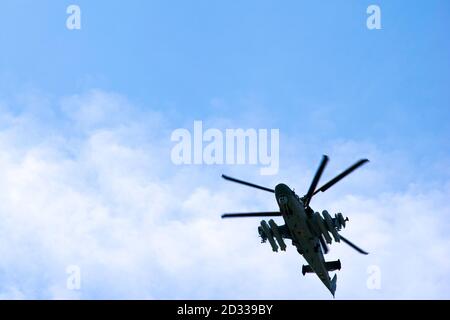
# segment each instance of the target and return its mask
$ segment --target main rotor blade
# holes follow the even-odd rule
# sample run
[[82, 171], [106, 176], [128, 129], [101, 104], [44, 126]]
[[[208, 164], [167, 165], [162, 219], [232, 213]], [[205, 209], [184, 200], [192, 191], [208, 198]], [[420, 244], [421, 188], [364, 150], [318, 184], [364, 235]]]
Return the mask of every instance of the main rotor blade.
[[308, 207], [311, 199], [313, 195], [321, 176], [329, 159], [328, 156], [324, 155], [318, 169], [317, 170], [307, 193], [305, 196], [305, 206]]
[[236, 179], [225, 175], [222, 175], [222, 179], [223, 178], [226, 180], [241, 184], [255, 188], [266, 191], [274, 193], [276, 192], [272, 189], [261, 186], [251, 183], [241, 180]]
[[334, 178], [318, 189], [312, 194], [314, 195], [321, 191], [321, 192], [325, 192], [327, 190], [332, 186], [358, 168], [369, 161], [368, 159], [362, 159], [338, 175]]
[[368, 252], [365, 251], [360, 248], [345, 238], [341, 235], [339, 235], [341, 240], [345, 243], [347, 244], [360, 253], [366, 255], [368, 255]]
[[279, 212], [255, 212], [251, 213], [227, 213], [222, 215], [222, 218], [233, 218], [252, 217], [272, 217], [281, 216], [283, 215]]

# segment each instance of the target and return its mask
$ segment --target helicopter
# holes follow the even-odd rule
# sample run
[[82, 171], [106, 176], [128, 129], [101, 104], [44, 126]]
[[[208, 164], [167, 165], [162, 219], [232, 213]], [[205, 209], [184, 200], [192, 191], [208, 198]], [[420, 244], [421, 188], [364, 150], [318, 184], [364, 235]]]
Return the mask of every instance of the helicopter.
[[280, 211], [269, 212], [225, 213], [221, 218], [268, 217], [283, 217], [285, 224], [278, 226], [272, 218], [267, 222], [262, 219], [258, 231], [262, 243], [269, 242], [274, 252], [279, 250], [286, 251], [285, 239], [291, 240], [300, 255], [302, 255], [308, 264], [302, 266], [302, 274], [315, 273], [334, 297], [336, 291], [337, 273], [331, 279], [329, 272], [341, 270], [341, 261], [325, 261], [324, 255], [329, 252], [328, 244], [331, 244], [333, 239], [338, 243], [342, 241], [360, 253], [365, 255], [369, 254], [354, 244], [339, 233], [349, 220], [339, 212], [333, 217], [325, 210], [320, 214], [310, 207], [310, 203], [313, 196], [320, 192], [325, 192], [342, 179], [369, 161], [368, 159], [361, 159], [316, 190], [322, 174], [329, 160], [328, 156], [324, 155], [307, 192], [304, 196], [300, 197], [285, 184], [281, 183], [273, 189], [230, 177], [222, 174], [223, 179], [274, 194]]

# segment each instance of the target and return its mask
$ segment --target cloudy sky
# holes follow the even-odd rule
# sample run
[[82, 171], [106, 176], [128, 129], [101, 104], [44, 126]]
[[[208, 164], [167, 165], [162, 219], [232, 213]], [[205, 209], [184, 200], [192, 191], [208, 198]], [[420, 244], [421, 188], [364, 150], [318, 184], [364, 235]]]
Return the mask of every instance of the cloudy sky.
[[[327, 260], [341, 259], [343, 268], [338, 274], [337, 299], [450, 299], [450, 168], [450, 45], [447, 38], [450, 25], [450, 4], [445, 0], [413, 3], [406, 1], [249, 1], [232, 3], [228, 1], [98, 1], [4, 0], [0, 9], [0, 299], [331, 299], [331, 295], [314, 275], [301, 276], [302, 259], [290, 245], [285, 253], [273, 253], [268, 244], [261, 244], [257, 233], [258, 219], [223, 221], [220, 213], [230, 211], [269, 211], [277, 208], [273, 195], [222, 181], [220, 174], [225, 173], [271, 187], [283, 181], [302, 194], [307, 189], [323, 153], [331, 157], [323, 182], [362, 157], [372, 161], [325, 193], [317, 195], [310, 204], [317, 211], [341, 212], [351, 219], [343, 234], [371, 253], [364, 257], [342, 244], [333, 244]], [[280, 166], [277, 175], [261, 176], [259, 165], [175, 165], [171, 159], [171, 135], [178, 127], [192, 131], [194, 120], [202, 120], [205, 129], [280, 129]], [[66, 29], [66, 8], [73, 3], [81, 7], [81, 30]], [[382, 30], [369, 30], [366, 25], [368, 5], [380, 5]], [[75, 269], [80, 276], [79, 286], [71, 286]]]

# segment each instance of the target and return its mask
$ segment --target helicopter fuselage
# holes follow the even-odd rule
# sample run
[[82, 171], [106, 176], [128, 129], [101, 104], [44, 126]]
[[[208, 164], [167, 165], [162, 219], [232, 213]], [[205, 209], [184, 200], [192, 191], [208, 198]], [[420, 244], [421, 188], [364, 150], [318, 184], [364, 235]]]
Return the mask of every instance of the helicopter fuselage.
[[285, 223], [289, 230], [292, 240], [292, 244], [296, 247], [298, 252], [305, 258], [311, 268], [330, 291], [335, 291], [332, 287], [332, 282], [327, 269], [319, 238], [313, 234], [308, 224], [308, 219], [311, 219], [305, 211], [303, 202], [286, 184], [278, 184], [275, 189], [275, 196]]

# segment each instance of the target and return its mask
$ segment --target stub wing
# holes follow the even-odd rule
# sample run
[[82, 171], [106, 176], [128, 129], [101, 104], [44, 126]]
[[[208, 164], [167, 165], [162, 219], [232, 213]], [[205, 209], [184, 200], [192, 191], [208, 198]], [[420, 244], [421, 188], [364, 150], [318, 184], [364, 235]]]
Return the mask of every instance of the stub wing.
[[290, 232], [287, 226], [285, 225], [281, 225], [283, 226], [278, 226], [279, 231], [282, 237], [282, 238], [287, 239], [293, 240], [292, 239], [292, 237]]
[[286, 251], [286, 245], [283, 239], [291, 239], [290, 233], [288, 228], [284, 225], [279, 227], [272, 218], [268, 223], [264, 220], [262, 220], [260, 225], [258, 228], [258, 232], [260, 236], [263, 244], [268, 240], [274, 252], [278, 252], [278, 248], [281, 248], [282, 251]]

